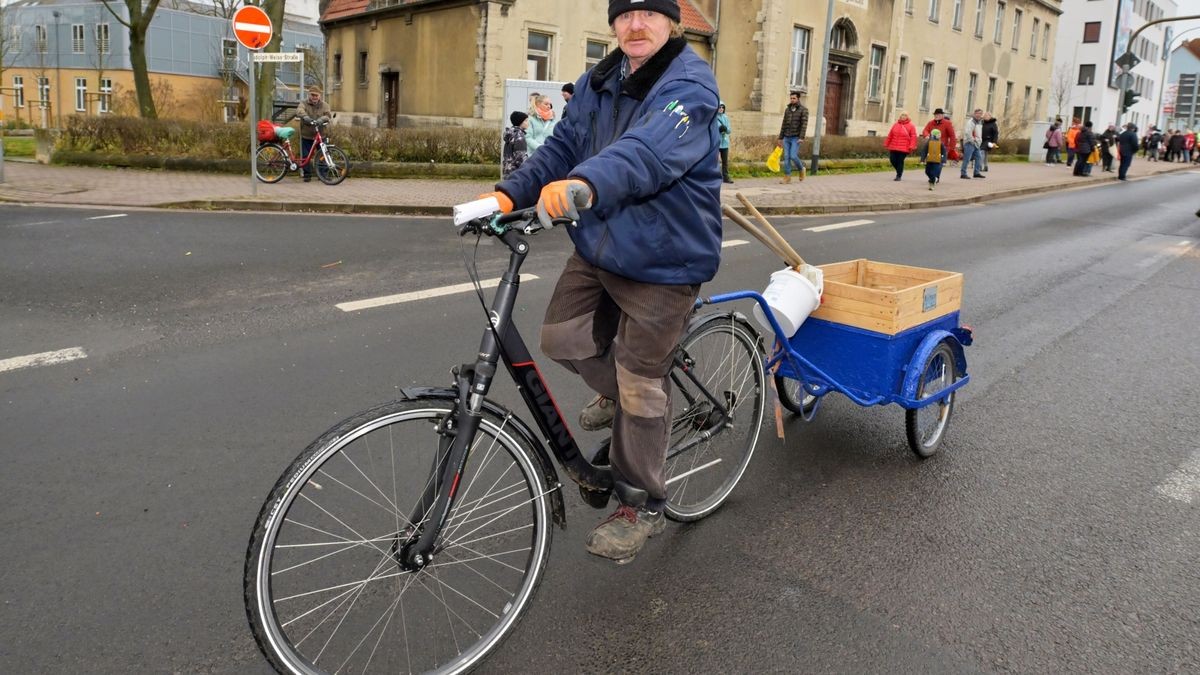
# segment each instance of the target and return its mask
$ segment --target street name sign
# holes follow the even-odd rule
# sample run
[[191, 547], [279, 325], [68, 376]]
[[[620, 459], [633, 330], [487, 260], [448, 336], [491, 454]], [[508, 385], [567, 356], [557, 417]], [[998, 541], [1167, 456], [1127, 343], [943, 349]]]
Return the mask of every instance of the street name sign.
[[232, 17], [233, 28], [236, 39], [246, 48], [252, 50], [259, 50], [266, 46], [272, 38], [273, 32], [272, 23], [267, 13], [257, 6], [243, 6]]
[[301, 62], [304, 58], [303, 52], [274, 52], [268, 53], [260, 52], [252, 53], [252, 60], [255, 62], [273, 62], [277, 63], [284, 62]]

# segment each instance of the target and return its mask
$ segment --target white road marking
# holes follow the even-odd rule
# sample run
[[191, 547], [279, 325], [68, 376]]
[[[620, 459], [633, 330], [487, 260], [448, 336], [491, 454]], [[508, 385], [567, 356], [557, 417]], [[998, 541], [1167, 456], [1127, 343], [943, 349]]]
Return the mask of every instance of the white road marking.
[[119, 214], [113, 214], [88, 218], [88, 220], [110, 219], [115, 218], [126, 217], [128, 214], [123, 213]]
[[841, 223], [832, 224], [804, 229], [807, 231], [816, 233], [828, 231], [849, 228], [868, 224], [872, 224], [876, 221], [868, 220], [855, 220]]
[[[382, 297], [338, 304], [336, 307], [344, 312], [350, 312], [425, 299], [466, 292], [474, 290], [475, 286], [470, 283], [456, 285]], [[481, 281], [481, 288], [496, 288], [501, 281], [500, 277]], [[540, 279], [535, 275], [523, 274], [520, 278], [522, 282]]]
[[1163, 496], [1190, 504], [1200, 495], [1200, 450], [1196, 450], [1186, 462], [1155, 489]]
[[24, 368], [51, 365], [86, 358], [87, 354], [81, 347], [76, 347], [57, 351], [47, 352], [0, 360], [0, 372]]
[[28, 223], [19, 223], [15, 226], [27, 227], [31, 227], [35, 226], [44, 225], [55, 224], [61, 222], [57, 220], [53, 220], [49, 221], [39, 221]]
[[1145, 269], [1153, 266], [1161, 262], [1179, 257], [1185, 254], [1195, 246], [1195, 243], [1189, 240], [1184, 240], [1177, 243], [1169, 248], [1141, 261], [1135, 264], [1138, 268]]
[[722, 248], [728, 248], [740, 246], [749, 244], [749, 242], [745, 240], [730, 240], [722, 243]]

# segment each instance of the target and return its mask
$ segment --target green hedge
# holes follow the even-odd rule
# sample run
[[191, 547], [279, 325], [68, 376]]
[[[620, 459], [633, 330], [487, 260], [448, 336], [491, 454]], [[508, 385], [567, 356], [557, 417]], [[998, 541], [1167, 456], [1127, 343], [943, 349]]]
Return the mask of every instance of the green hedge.
[[[173, 158], [240, 159], [248, 155], [249, 131], [247, 123], [212, 123], [170, 120], [145, 120], [134, 117], [104, 116], [71, 116], [59, 138], [56, 151], [67, 153], [93, 153], [103, 155], [154, 156]], [[332, 141], [345, 150], [353, 162], [383, 162], [498, 165], [499, 131], [458, 127], [386, 129], [334, 125], [330, 130]], [[881, 137], [826, 136], [821, 139], [821, 158], [827, 160], [853, 160], [887, 158]], [[730, 155], [733, 162], [761, 164], [776, 146], [774, 136], [735, 136]], [[1000, 154], [1027, 154], [1029, 140], [1002, 141]], [[804, 142], [801, 153], [806, 162], [811, 152], [811, 138]]]

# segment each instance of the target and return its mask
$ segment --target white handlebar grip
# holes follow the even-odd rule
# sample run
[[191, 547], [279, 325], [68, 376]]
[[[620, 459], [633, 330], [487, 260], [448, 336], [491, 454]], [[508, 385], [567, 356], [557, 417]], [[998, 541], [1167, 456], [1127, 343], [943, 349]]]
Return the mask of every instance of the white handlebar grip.
[[498, 200], [494, 197], [489, 197], [453, 206], [453, 211], [454, 225], [461, 226], [474, 219], [490, 216], [501, 210]]

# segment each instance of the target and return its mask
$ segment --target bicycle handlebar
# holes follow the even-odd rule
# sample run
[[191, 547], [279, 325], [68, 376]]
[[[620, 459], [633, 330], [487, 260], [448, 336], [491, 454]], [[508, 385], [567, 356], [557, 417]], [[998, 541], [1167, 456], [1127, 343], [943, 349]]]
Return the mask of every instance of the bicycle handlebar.
[[[515, 210], [507, 214], [501, 214], [498, 202], [494, 197], [490, 197], [453, 206], [454, 225], [458, 228], [459, 236], [464, 236], [469, 232], [499, 236], [512, 229], [516, 229], [527, 235], [534, 234], [544, 229], [538, 216], [536, 206]], [[573, 220], [562, 218], [553, 219], [553, 225], [572, 224]]]

